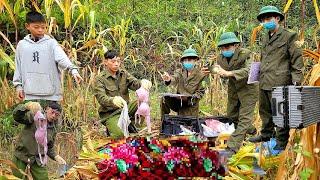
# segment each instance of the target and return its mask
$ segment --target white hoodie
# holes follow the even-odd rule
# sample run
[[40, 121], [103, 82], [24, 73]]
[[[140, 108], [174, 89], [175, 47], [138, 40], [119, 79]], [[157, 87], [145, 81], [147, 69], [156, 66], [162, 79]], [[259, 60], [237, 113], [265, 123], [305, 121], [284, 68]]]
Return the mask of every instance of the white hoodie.
[[71, 62], [65, 53], [56, 40], [47, 35], [40, 39], [39, 41], [35, 42], [31, 39], [31, 35], [27, 35], [23, 40], [19, 41], [16, 51], [15, 60], [15, 70], [13, 79], [13, 83], [17, 90], [23, 89], [25, 94], [25, 100], [30, 100], [41, 99], [46, 100], [59, 101], [62, 99], [61, 78], [60, 70], [59, 69], [72, 71], [73, 74], [78, 73], [75, 66]]

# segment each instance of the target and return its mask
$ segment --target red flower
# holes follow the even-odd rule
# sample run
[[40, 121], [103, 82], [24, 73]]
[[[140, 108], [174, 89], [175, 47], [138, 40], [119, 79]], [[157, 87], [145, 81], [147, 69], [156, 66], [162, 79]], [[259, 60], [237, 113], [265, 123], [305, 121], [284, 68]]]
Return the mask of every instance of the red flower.
[[[124, 141], [118, 141], [106, 146], [113, 149], [111, 150], [112, 160], [105, 160], [98, 163], [96, 165], [100, 172], [98, 177], [101, 179], [120, 178], [118, 179], [157, 179], [174, 179], [178, 177], [210, 177], [213, 172], [223, 176], [225, 174], [225, 170], [219, 161], [219, 155], [217, 151], [209, 150], [207, 142], [192, 142], [187, 139], [179, 139], [169, 140], [171, 146], [165, 146], [161, 144], [162, 141], [155, 139], [147, 140], [147, 138], [141, 138], [135, 139], [129, 138]], [[115, 163], [118, 159], [124, 160], [129, 166], [126, 173], [120, 173]], [[212, 162], [213, 168], [211, 172], [206, 172], [202, 162], [205, 158], [209, 158]], [[167, 170], [166, 163], [169, 161], [173, 161], [175, 165], [172, 173]]]
[[99, 172], [101, 173], [98, 174], [99, 178], [99, 179], [104, 180], [109, 179], [113, 177], [116, 177], [118, 173], [118, 170], [116, 166], [111, 166], [107, 168]]

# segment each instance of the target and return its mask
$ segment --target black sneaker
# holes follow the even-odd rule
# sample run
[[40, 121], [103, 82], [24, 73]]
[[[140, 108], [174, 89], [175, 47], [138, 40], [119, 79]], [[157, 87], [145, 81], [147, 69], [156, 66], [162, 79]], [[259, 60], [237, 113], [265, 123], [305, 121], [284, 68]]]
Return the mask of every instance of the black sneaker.
[[260, 135], [258, 136], [252, 137], [248, 139], [250, 141], [248, 142], [256, 143], [261, 142], [265, 142], [270, 140], [270, 137], [265, 137]]

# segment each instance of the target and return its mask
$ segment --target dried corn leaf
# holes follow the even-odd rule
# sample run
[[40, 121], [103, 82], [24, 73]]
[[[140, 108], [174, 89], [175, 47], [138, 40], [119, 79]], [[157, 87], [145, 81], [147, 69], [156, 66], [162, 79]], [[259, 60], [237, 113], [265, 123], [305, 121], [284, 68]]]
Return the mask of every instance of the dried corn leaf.
[[0, 176], [0, 179], [4, 178], [4, 180], [21, 180], [21, 179], [13, 175], [3, 175], [5, 176]]
[[253, 179], [253, 178], [239, 174], [235, 173], [229, 171], [229, 175], [233, 178], [237, 180], [249, 180]]
[[86, 178], [93, 179], [98, 179], [98, 170], [97, 172], [96, 168], [92, 168], [92, 166], [74, 166], [73, 168], [77, 170], [77, 171], [81, 176], [85, 176]]
[[84, 49], [90, 48], [97, 44], [98, 43], [97, 39], [92, 39], [94, 40], [90, 40], [86, 42], [83, 46], [76, 50], [76, 51], [80, 51]]
[[318, 23], [320, 26], [320, 13], [319, 8], [317, 2], [317, 0], [313, 0], [313, 3], [315, 10]]
[[3, 7], [8, 11], [6, 12], [10, 15], [9, 16], [13, 23], [16, 28], [17, 28], [17, 24], [16, 17], [14, 14], [14, 12], [11, 6], [10, 5], [10, 1], [6, 0], [1, 0], [0, 3], [0, 7], [4, 8]]
[[87, 147], [88, 151], [93, 152], [95, 151], [95, 149], [92, 142], [90, 136], [86, 141], [86, 149]]
[[279, 165], [280, 163], [280, 157], [278, 154], [277, 156], [273, 156], [267, 157], [263, 160], [261, 162], [261, 167], [264, 169], [268, 169]]
[[[251, 170], [243, 170], [236, 167], [228, 166], [229, 172], [235, 173], [239, 175], [245, 175], [243, 176], [253, 175], [252, 167]], [[249, 166], [247, 169], [250, 168]]]
[[226, 176], [225, 175], [224, 180], [239, 180], [231, 176]]
[[318, 63], [320, 58], [320, 54], [311, 50], [307, 49], [304, 49], [303, 52], [303, 57], [308, 57], [313, 59], [315, 63]]
[[7, 36], [0, 31], [0, 34], [4, 40], [8, 43], [11, 49], [15, 54], [16, 50], [9, 39], [8, 38]]
[[314, 65], [312, 69], [310, 80], [309, 83], [310, 81], [310, 85], [316, 86], [320, 86], [320, 63], [315, 65]]
[[100, 161], [104, 159], [109, 159], [110, 157], [109, 155], [101, 153], [93, 152], [89, 152], [91, 153], [87, 152], [87, 153], [84, 152], [80, 153], [79, 161], [80, 160], [90, 160], [96, 162]]
[[66, 180], [76, 180], [80, 179], [78, 171], [74, 168], [70, 168], [72, 169], [69, 169], [64, 178]]
[[289, 9], [293, 1], [294, 0], [288, 0], [286, 4], [283, 12], [286, 13], [287, 13], [287, 12]]
[[254, 28], [252, 32], [251, 37], [250, 45], [253, 46], [255, 44], [256, 38], [258, 33], [262, 30], [263, 27], [260, 23], [260, 25]]
[[107, 144], [111, 143], [112, 140], [109, 138], [102, 138], [104, 139], [99, 139], [95, 140], [93, 144], [95, 149], [105, 146]]
[[18, 168], [12, 161], [8, 160], [0, 159], [0, 164], [5, 164], [9, 166], [10, 168], [18, 170], [20, 173], [26, 176], [27, 176], [28, 179], [32, 179], [32, 177], [28, 174], [27, 174], [23, 171], [20, 169], [18, 169]]

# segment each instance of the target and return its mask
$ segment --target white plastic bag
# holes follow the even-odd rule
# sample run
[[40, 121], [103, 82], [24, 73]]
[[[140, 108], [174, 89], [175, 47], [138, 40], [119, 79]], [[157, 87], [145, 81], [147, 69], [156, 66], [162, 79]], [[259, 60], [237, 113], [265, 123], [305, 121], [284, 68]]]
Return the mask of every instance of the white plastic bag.
[[131, 121], [130, 122], [128, 111], [128, 106], [126, 102], [124, 100], [123, 104], [124, 104], [122, 111], [117, 124], [118, 126], [122, 131], [125, 137], [128, 137], [129, 135], [128, 127]]
[[207, 137], [216, 137], [220, 134], [219, 133], [213, 130], [209, 127], [204, 124], [201, 124], [201, 125], [203, 128], [203, 135]]

